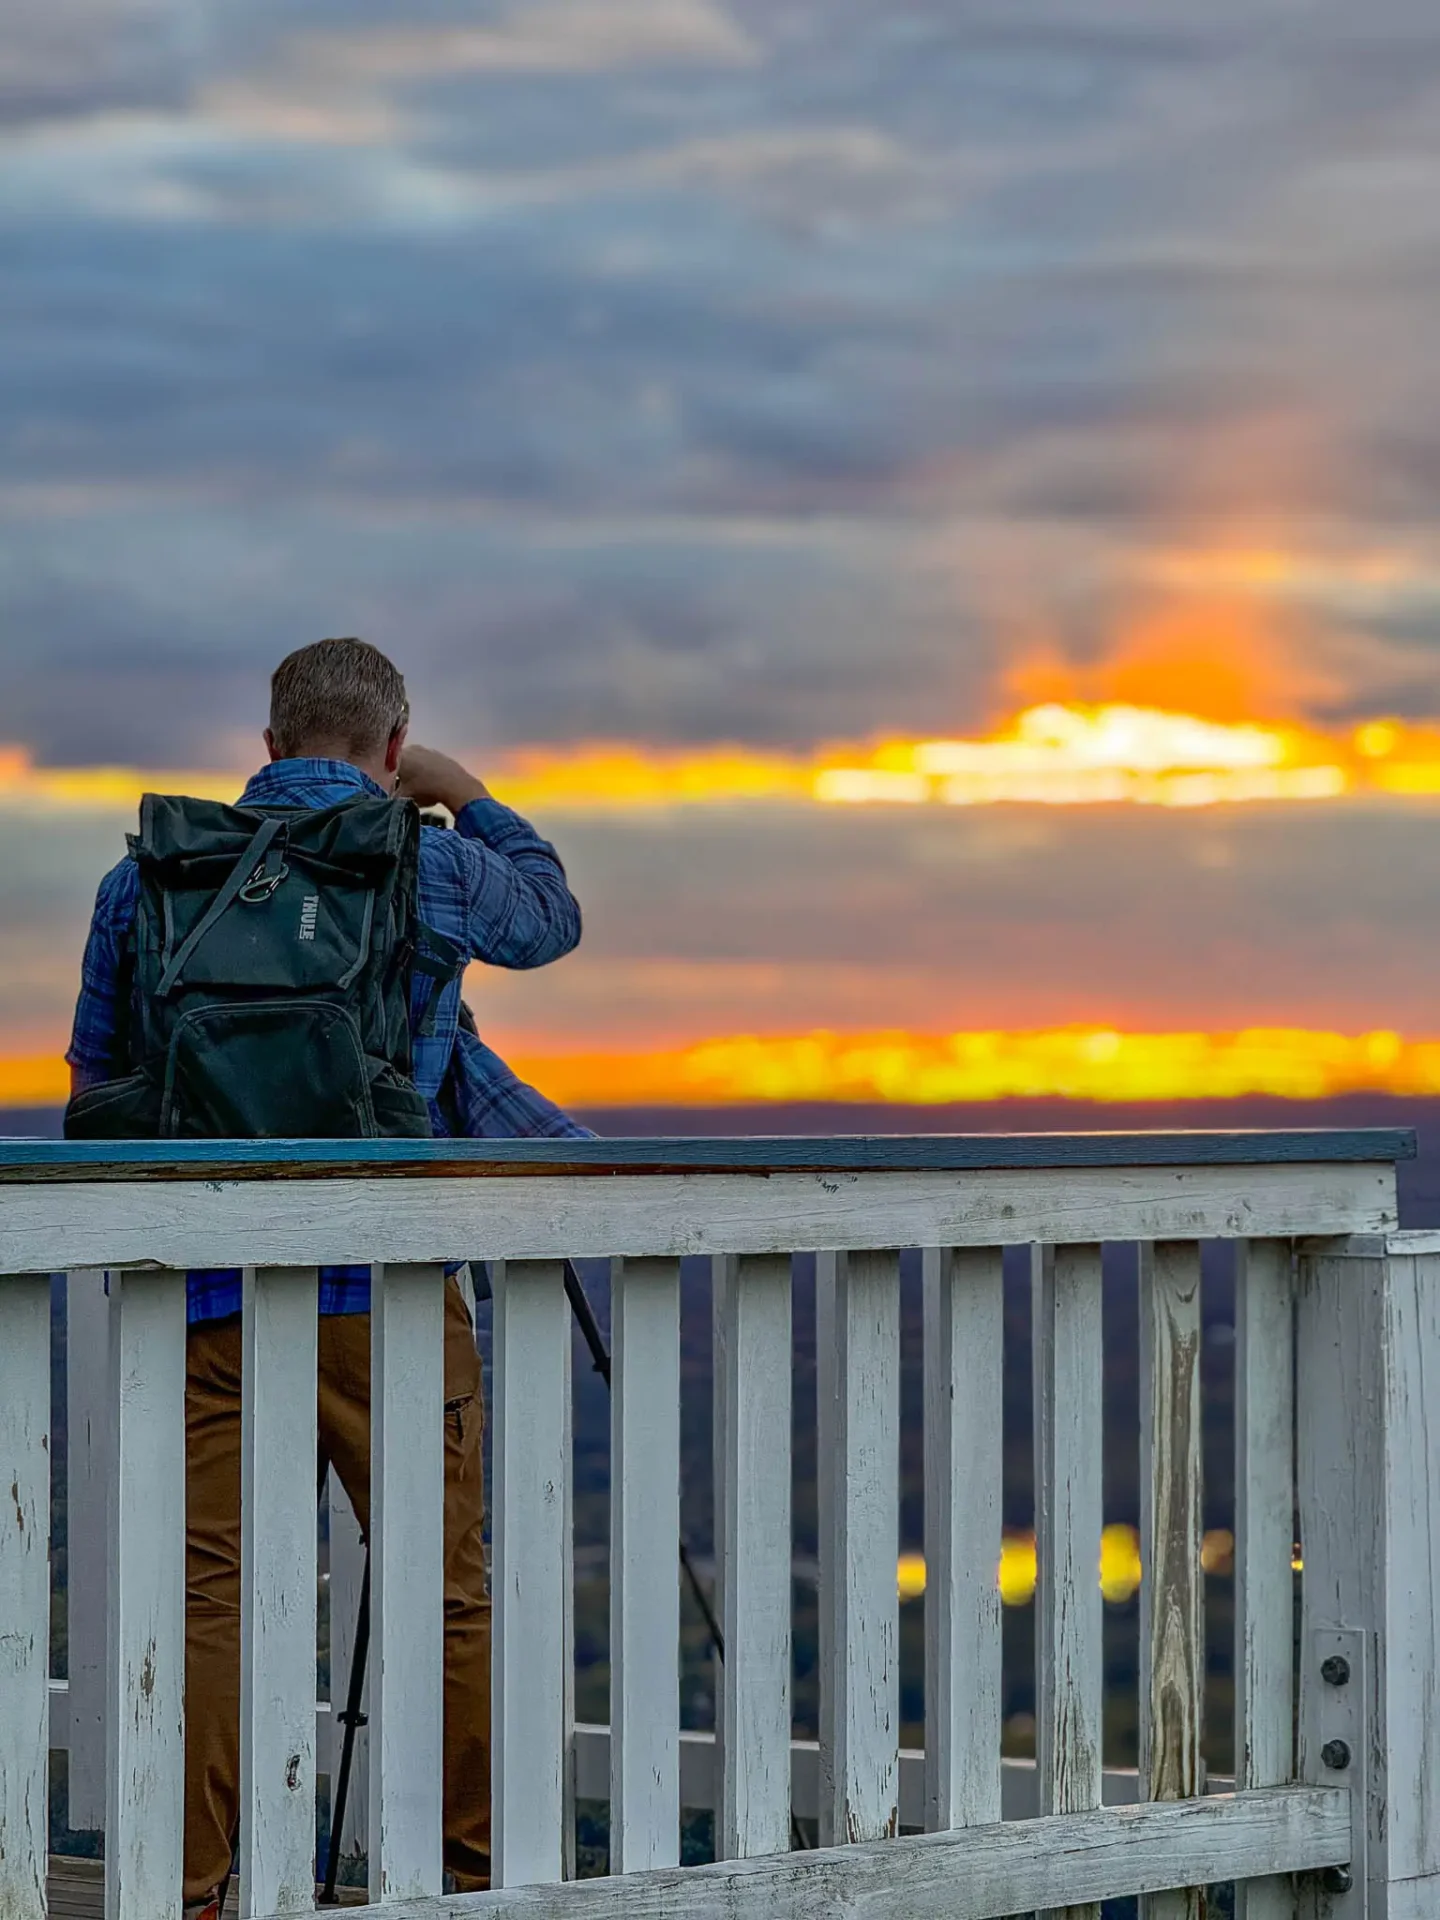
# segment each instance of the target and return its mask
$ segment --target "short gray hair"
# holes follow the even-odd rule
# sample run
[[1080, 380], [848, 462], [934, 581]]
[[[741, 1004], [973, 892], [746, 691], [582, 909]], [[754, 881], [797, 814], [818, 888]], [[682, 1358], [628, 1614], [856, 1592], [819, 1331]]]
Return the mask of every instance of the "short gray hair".
[[298, 758], [316, 746], [338, 746], [355, 755], [367, 757], [383, 750], [396, 730], [409, 720], [409, 708], [403, 676], [380, 650], [357, 638], [327, 638], [289, 654], [272, 676], [270, 728], [276, 752], [283, 758]]

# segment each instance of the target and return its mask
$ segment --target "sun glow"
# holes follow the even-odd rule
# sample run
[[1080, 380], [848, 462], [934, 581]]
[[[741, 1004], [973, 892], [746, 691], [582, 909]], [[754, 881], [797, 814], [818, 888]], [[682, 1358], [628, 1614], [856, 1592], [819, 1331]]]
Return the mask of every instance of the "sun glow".
[[1050, 702], [1026, 708], [986, 735], [829, 747], [805, 759], [721, 749], [691, 754], [625, 746], [584, 748], [573, 754], [524, 753], [499, 763], [493, 773], [498, 792], [517, 807], [589, 810], [776, 803], [841, 806], [1138, 805], [1180, 809], [1373, 798], [1412, 800], [1440, 794], [1440, 726], [1377, 718], [1340, 732], [1288, 723], [1225, 723], [1180, 711], [1122, 703]]
[[823, 768], [817, 775], [813, 797], [822, 802], [928, 801], [953, 806], [1017, 803], [1050, 805], [1143, 804], [1181, 807], [1261, 801], [1328, 799], [1342, 795], [1350, 784], [1346, 767], [1337, 763], [1335, 743], [1286, 728], [1223, 724], [1190, 715], [1122, 704], [1091, 706], [1049, 703], [1023, 710], [1008, 727], [988, 738], [899, 743], [880, 749], [870, 764]]
[[997, 729], [982, 736], [889, 741], [821, 749], [807, 758], [723, 748], [692, 753], [620, 745], [586, 747], [569, 754], [532, 750], [503, 759], [492, 771], [498, 793], [521, 810], [625, 810], [756, 803], [844, 806], [1136, 805], [1183, 809], [1225, 805], [1331, 802], [1377, 796], [1411, 800], [1440, 794], [1440, 728], [1379, 718], [1339, 733], [1288, 723], [1222, 722], [1184, 712], [1124, 703], [1049, 702], [1027, 707]]
[[724, 748], [691, 753], [626, 746], [589, 746], [571, 754], [530, 751], [505, 759], [493, 769], [497, 792], [520, 809], [643, 809], [764, 802], [837, 806], [1139, 805], [1184, 809], [1224, 805], [1331, 802], [1372, 796], [1414, 799], [1440, 794], [1440, 727], [1376, 718], [1341, 732], [1288, 723], [1224, 722], [1137, 703], [1048, 702], [1027, 707], [987, 735], [832, 746], [805, 758]]
[[[1174, 808], [1383, 799], [1414, 801], [1440, 795], [1440, 724], [1415, 724], [1377, 716], [1341, 732], [1281, 722], [1223, 722], [1151, 705], [1051, 701], [1027, 707], [986, 735], [834, 745], [804, 755], [757, 751], [742, 746], [678, 749], [587, 742], [568, 749], [519, 748], [488, 762], [473, 755], [501, 798], [523, 811], [585, 813], [767, 804], [790, 806], [1149, 806]], [[0, 805], [131, 811], [147, 789], [232, 798], [244, 782], [242, 772], [158, 772], [121, 768], [38, 767], [24, 747], [0, 748]]]

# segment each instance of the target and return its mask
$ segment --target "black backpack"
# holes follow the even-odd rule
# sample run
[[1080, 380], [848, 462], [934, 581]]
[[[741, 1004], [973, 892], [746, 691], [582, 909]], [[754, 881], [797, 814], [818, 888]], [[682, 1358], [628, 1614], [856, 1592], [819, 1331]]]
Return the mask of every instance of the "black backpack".
[[258, 808], [151, 794], [142, 800], [139, 833], [128, 840], [141, 879], [137, 912], [120, 993], [115, 1079], [75, 1096], [66, 1112], [68, 1138], [309, 1138], [430, 1136], [429, 1110], [412, 1079], [410, 997], [413, 972], [430, 974], [434, 990], [464, 962], [459, 949], [420, 926], [416, 912], [420, 823], [413, 803], [363, 795], [326, 809]]

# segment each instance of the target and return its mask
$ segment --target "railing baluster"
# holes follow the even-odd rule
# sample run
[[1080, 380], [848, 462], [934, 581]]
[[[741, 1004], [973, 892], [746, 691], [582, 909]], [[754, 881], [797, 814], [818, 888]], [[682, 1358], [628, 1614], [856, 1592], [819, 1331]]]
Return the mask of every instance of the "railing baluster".
[[[1237, 1788], [1283, 1785], [1294, 1778], [1294, 1571], [1295, 1483], [1294, 1460], [1294, 1302], [1292, 1246], [1287, 1240], [1238, 1243], [1235, 1403], [1236, 1438], [1235, 1653], [1235, 1766]], [[1295, 1896], [1288, 1880], [1275, 1877], [1236, 1886], [1236, 1920], [1291, 1920]]]
[[369, 1883], [372, 1902], [441, 1892], [443, 1668], [443, 1402], [444, 1283], [442, 1269], [431, 1265], [375, 1266], [372, 1284], [372, 1372], [370, 1746]]
[[8, 1920], [43, 1920], [48, 1859], [48, 1797], [50, 1602], [50, 1275], [0, 1276], [0, 1913]]
[[1004, 1295], [1001, 1249], [930, 1249], [924, 1251], [925, 1639], [926, 1643], [925, 1796], [927, 1830], [938, 1831], [1001, 1819], [1001, 1610], [996, 1576], [1002, 1533]]
[[244, 1272], [242, 1321], [240, 1851], [240, 1912], [243, 1918], [312, 1911], [314, 1905], [316, 1557], [315, 1498], [311, 1478], [296, 1467], [316, 1457], [317, 1270], [251, 1269]]
[[[345, 1708], [359, 1620], [359, 1607], [365, 1571], [365, 1545], [356, 1514], [337, 1472], [332, 1467], [329, 1478], [329, 1532], [330, 1680], [331, 1712], [328, 1723], [325, 1768], [330, 1778], [332, 1808], [346, 1729], [340, 1717]], [[352, 1758], [344, 1821], [341, 1831], [341, 1858], [351, 1858], [368, 1852], [369, 1725], [357, 1728], [352, 1745]], [[370, 1663], [367, 1659], [360, 1711], [368, 1717]]]
[[898, 1596], [897, 1592], [899, 1401], [899, 1255], [895, 1252], [821, 1254], [817, 1261], [817, 1338], [821, 1656], [820, 1801], [822, 1845], [886, 1838], [898, 1832], [899, 1768]]
[[574, 1550], [574, 1425], [575, 1401], [572, 1376], [574, 1345], [573, 1337], [564, 1358], [566, 1380], [560, 1450], [565, 1466], [562, 1478], [561, 1555], [563, 1570], [561, 1584], [561, 1740], [562, 1788], [561, 1878], [569, 1882], [579, 1877], [576, 1778], [576, 1664]]
[[78, 1831], [102, 1828], [105, 1820], [105, 1733], [107, 1592], [109, 1579], [106, 1512], [109, 1421], [109, 1303], [103, 1270], [76, 1270], [67, 1275], [66, 1381], [67, 1433], [67, 1613], [69, 1736], [67, 1783], [69, 1825]]
[[186, 1292], [184, 1274], [173, 1270], [111, 1273], [109, 1504], [109, 1584], [105, 1920], [178, 1920], [181, 1908], [184, 1777], [183, 1718], [185, 1602], [185, 1446]]
[[[712, 1354], [711, 1369], [713, 1540], [714, 1574], [711, 1598], [716, 1619], [723, 1624], [725, 1617], [726, 1492], [728, 1475], [727, 1350], [731, 1292], [736, 1275], [736, 1256], [718, 1254], [711, 1259], [712, 1303]], [[711, 1660], [715, 1729], [713, 1803], [718, 1810], [723, 1798], [725, 1739], [725, 1670], [718, 1650], [712, 1649]], [[717, 1846], [721, 1845], [721, 1823], [716, 1820]]]
[[[1103, 1352], [1101, 1250], [1098, 1244], [1035, 1248], [1032, 1291], [1037, 1565], [1037, 1785], [1040, 1812], [1057, 1814], [1092, 1810], [1102, 1804], [1103, 1655], [1102, 1604], [1097, 1575], [1098, 1548], [1103, 1521]], [[1063, 1910], [1070, 1920], [1099, 1920], [1099, 1905], [1086, 1902]]]
[[[1200, 1792], [1200, 1744], [1204, 1673], [1203, 1642], [1200, 1347], [1201, 1339], [1200, 1247], [1194, 1242], [1164, 1242], [1140, 1248], [1142, 1585], [1140, 1635], [1140, 1791], [1144, 1800], [1165, 1801], [1193, 1798]], [[1199, 1920], [1201, 1892], [1194, 1888], [1150, 1895], [1141, 1905], [1149, 1920]]]
[[564, 1864], [565, 1663], [571, 1656], [564, 1589], [571, 1576], [565, 1484], [569, 1474], [570, 1323], [560, 1262], [497, 1262], [493, 1268], [495, 1415], [493, 1451], [493, 1880], [496, 1888], [560, 1880]]
[[679, 1583], [676, 1547], [680, 1510], [680, 1315], [679, 1262], [674, 1260], [627, 1260], [613, 1263], [611, 1306], [614, 1381], [611, 1402], [611, 1872], [620, 1873], [676, 1864], [679, 1858]]
[[791, 1269], [788, 1255], [749, 1255], [737, 1260], [725, 1289], [724, 1560], [724, 1753], [718, 1854], [726, 1859], [785, 1852], [790, 1846], [791, 1635]]

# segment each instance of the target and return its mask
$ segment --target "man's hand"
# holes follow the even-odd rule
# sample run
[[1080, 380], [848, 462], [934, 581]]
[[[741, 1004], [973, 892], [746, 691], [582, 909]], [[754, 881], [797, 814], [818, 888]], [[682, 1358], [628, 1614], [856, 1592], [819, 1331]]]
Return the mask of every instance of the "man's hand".
[[456, 816], [471, 801], [490, 797], [485, 785], [456, 761], [443, 753], [423, 746], [406, 744], [399, 763], [398, 795], [414, 800], [421, 808], [440, 805]]

